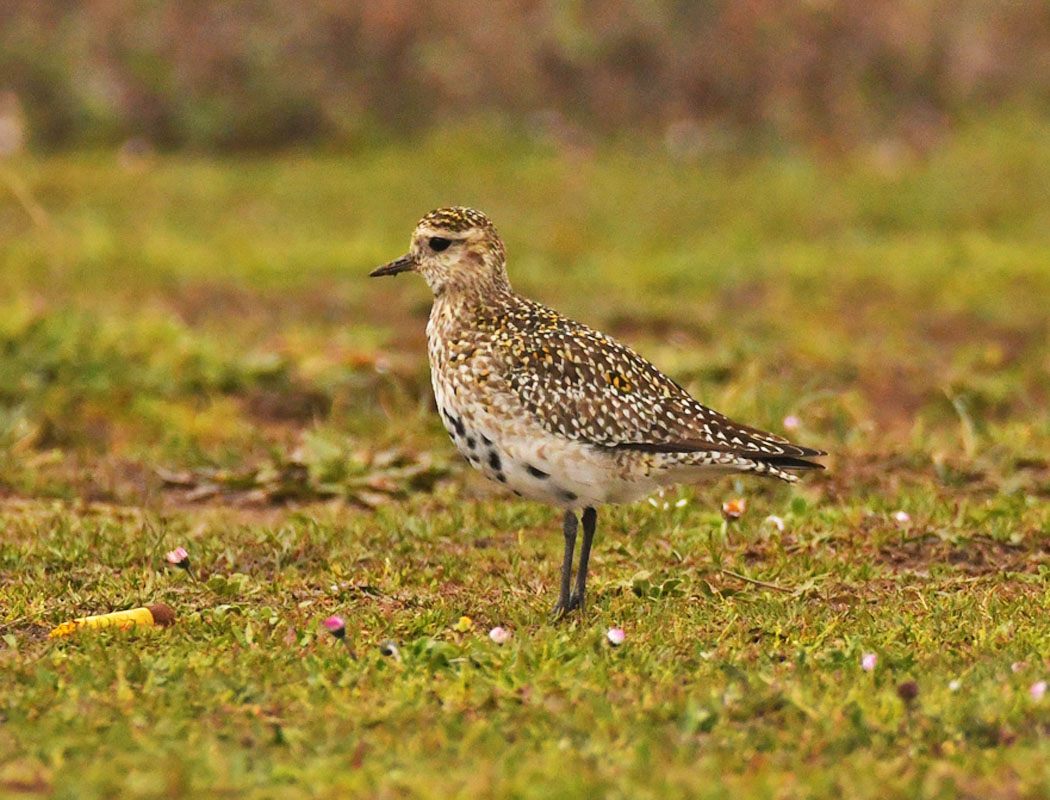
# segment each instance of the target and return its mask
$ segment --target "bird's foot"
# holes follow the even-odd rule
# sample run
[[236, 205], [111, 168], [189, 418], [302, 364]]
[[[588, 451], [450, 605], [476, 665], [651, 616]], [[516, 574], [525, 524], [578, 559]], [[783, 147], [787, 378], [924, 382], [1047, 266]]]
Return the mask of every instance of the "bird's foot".
[[583, 596], [574, 592], [567, 601], [559, 600], [550, 613], [548, 618], [552, 622], [557, 622], [563, 620], [575, 612], [582, 612], [584, 605]]
[[567, 607], [566, 612], [578, 611], [582, 613], [585, 607], [584, 594], [581, 592], [575, 591], [571, 596]]
[[548, 615], [548, 620], [553, 623], [563, 620], [568, 614], [570, 610], [569, 604], [559, 600]]

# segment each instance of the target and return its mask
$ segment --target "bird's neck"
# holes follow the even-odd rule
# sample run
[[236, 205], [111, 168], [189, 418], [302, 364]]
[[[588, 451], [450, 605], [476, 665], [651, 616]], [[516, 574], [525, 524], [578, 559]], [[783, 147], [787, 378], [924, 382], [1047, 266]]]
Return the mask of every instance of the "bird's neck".
[[427, 328], [427, 334], [431, 347], [431, 355], [435, 356], [434, 347], [442, 342], [452, 341], [459, 338], [462, 332], [487, 327], [490, 321], [506, 313], [516, 302], [520, 302], [507, 282], [498, 285], [449, 287], [444, 291], [435, 295]]
[[491, 314], [493, 309], [499, 309], [514, 301], [515, 295], [504, 275], [495, 275], [483, 280], [476, 279], [464, 284], [449, 283], [445, 285], [441, 291], [435, 293], [431, 317], [436, 314], [457, 316], [466, 321]]

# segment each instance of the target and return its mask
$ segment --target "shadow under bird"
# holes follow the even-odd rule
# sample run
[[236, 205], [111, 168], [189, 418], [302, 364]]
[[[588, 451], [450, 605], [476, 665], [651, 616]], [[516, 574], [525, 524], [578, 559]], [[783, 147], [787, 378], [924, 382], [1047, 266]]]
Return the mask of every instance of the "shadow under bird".
[[[372, 278], [414, 271], [423, 277], [435, 295], [427, 327], [428, 353], [437, 408], [455, 446], [473, 466], [518, 495], [564, 508], [564, 550], [559, 599], [552, 613], [555, 618], [583, 607], [590, 552], [596, 527], [597, 505], [635, 501], [664, 486], [692, 482], [723, 473], [749, 473], [795, 482], [797, 471], [824, 468], [809, 459], [826, 453], [791, 443], [781, 437], [735, 422], [698, 402], [681, 386], [622, 343], [515, 293], [508, 280], [504, 245], [493, 224], [482, 212], [462, 206], [430, 211], [417, 225], [407, 254], [371, 272]], [[574, 586], [572, 571], [580, 511], [584, 536]]]

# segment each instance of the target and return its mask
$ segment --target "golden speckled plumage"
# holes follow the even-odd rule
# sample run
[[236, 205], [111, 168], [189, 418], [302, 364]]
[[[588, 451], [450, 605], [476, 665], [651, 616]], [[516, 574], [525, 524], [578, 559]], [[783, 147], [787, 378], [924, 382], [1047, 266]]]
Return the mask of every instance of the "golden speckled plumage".
[[[682, 478], [694, 478], [703, 471], [743, 471], [795, 480], [792, 470], [819, 467], [805, 459], [822, 453], [733, 421], [697, 402], [686, 390], [626, 346], [539, 303], [515, 294], [506, 277], [502, 242], [489, 219], [473, 209], [450, 208], [433, 211], [421, 220], [412, 246], [425, 278], [426, 241], [433, 235], [475, 233], [462, 242], [456, 291], [439, 286], [428, 327], [429, 354], [436, 398], [454, 441], [460, 438], [451, 419], [463, 426], [480, 426], [490, 442], [531, 437], [550, 440], [544, 451], [559, 450], [564, 458], [593, 462], [593, 483], [613, 483], [613, 492], [569, 478], [564, 492], [542, 491], [540, 497], [566, 506], [631, 498]], [[506, 471], [492, 470], [477, 445], [460, 448], [479, 468], [504, 483], [509, 481]], [[547, 464], [533, 468], [557, 475], [557, 465]], [[518, 486], [520, 493], [536, 497], [535, 486]], [[624, 484], [636, 483], [638, 492], [625, 491]]]
[[[507, 277], [503, 243], [489, 219], [477, 210], [457, 207], [435, 210], [419, 220], [408, 255], [373, 272], [374, 276], [414, 270], [424, 276], [435, 297], [426, 333], [435, 400], [451, 439], [473, 465], [518, 494], [567, 508], [566, 537], [571, 511], [604, 503], [633, 501], [664, 485], [698, 480], [709, 474], [743, 471], [795, 481], [795, 471], [822, 467], [807, 459], [824, 453], [733, 421], [699, 403], [684, 388], [626, 346], [539, 303], [515, 294]], [[583, 581], [587, 567], [581, 554]]]

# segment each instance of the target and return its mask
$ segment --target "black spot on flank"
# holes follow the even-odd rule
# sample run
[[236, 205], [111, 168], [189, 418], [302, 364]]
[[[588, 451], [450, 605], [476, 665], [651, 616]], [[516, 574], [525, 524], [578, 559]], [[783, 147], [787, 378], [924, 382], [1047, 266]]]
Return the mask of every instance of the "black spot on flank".
[[457, 435], [463, 437], [466, 433], [465, 428], [461, 420], [453, 415], [448, 410], [441, 408], [440, 412], [447, 422], [450, 425], [454, 428]]
[[559, 489], [558, 492], [563, 499], [567, 501], [574, 501], [579, 498], [576, 494], [570, 491], [562, 489]]
[[498, 453], [494, 450], [489, 452], [488, 462], [491, 468], [497, 471], [501, 470], [501, 460]]
[[519, 497], [523, 497], [522, 493], [518, 490], [514, 489], [512, 490], [515, 495]]
[[506, 476], [501, 472], [497, 472], [496, 477], [495, 475], [496, 479], [497, 480], [501, 483], [506, 483], [507, 481]]
[[467, 440], [467, 445], [469, 449], [474, 449], [476, 444], [475, 439], [472, 437], [468, 437]]
[[491, 446], [493, 442], [489, 439], [483, 434], [481, 436], [482, 442], [487, 446]]
[[529, 474], [534, 477], [540, 479], [545, 479], [549, 477], [549, 473], [547, 473], [531, 465], [526, 465], [526, 469]]

